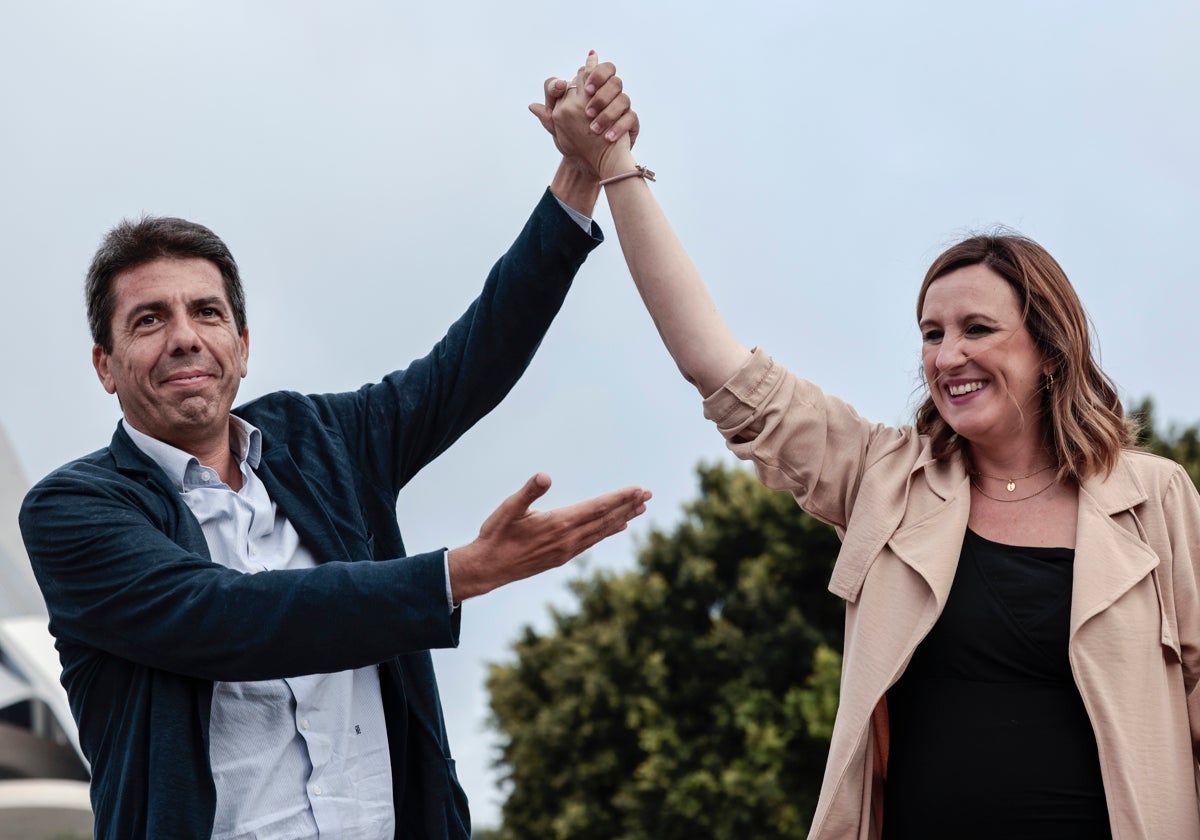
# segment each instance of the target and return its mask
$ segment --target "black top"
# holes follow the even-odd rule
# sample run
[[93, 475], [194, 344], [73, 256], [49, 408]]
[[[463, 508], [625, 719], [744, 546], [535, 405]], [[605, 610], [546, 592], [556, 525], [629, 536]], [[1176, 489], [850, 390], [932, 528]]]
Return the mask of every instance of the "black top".
[[1017, 547], [994, 543], [968, 530], [946, 608], [887, 697], [891, 737], [885, 789], [883, 840], [912, 840], [1016, 838], [1023, 840], [1107, 840], [1111, 837], [1094, 733], [1069, 668], [1068, 639], [1074, 550], [1062, 548]]

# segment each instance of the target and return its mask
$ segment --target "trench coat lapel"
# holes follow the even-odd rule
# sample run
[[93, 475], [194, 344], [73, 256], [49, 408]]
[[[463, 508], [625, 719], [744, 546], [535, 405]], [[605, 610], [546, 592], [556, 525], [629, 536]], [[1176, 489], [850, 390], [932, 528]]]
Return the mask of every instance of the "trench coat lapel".
[[[933, 590], [940, 608], [944, 603], [955, 573], [969, 511], [969, 487], [967, 475], [959, 459], [938, 463], [925, 452], [923, 458], [910, 468], [903, 484], [897, 483], [896, 477], [886, 475], [872, 481], [870, 491], [859, 494], [865, 501], [854, 513], [854, 527], [838, 534], [844, 541], [829, 586], [830, 591], [850, 603], [856, 602], [869, 569], [886, 545], [905, 563], [925, 579]], [[921, 511], [912, 522], [904, 522], [905, 516], [918, 506]]]
[[1158, 566], [1159, 558], [1141, 538], [1133, 509], [1149, 497], [1132, 467], [1122, 458], [1111, 475], [1089, 478], [1082, 483], [1079, 495], [1070, 631], [1072, 637], [1084, 623], [1108, 607]]
[[969, 477], [955, 458], [951, 463], [928, 463], [910, 477], [910, 493], [930, 492], [939, 500], [934, 509], [911, 524], [904, 525], [891, 536], [890, 545], [898, 557], [922, 576], [933, 591], [939, 615], [946, 602], [956, 573], [970, 510], [970, 494]]

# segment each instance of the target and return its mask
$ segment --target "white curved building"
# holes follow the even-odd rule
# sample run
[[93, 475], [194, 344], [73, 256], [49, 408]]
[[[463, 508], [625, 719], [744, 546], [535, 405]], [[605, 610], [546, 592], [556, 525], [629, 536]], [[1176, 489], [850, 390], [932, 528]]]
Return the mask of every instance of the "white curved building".
[[92, 816], [88, 794], [88, 769], [78, 747], [77, 733], [59, 677], [60, 663], [47, 627], [47, 615], [20, 536], [16, 515], [28, 487], [9, 441], [0, 428], [0, 840], [31, 838], [92, 837]]

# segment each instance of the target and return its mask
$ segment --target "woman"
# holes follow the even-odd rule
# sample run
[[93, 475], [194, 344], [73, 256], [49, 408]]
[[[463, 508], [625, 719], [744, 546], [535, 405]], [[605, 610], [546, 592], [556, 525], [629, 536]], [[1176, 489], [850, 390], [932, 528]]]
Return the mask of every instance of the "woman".
[[867, 423], [844, 404], [733, 338], [656, 202], [626, 143], [609, 144], [589, 131], [581, 76], [553, 110], [553, 130], [560, 148], [583, 151], [602, 180], [630, 271], [671, 355], [738, 457], [752, 461], [765, 485], [791, 491], [803, 509], [836, 527], [843, 543], [829, 589], [846, 600], [846, 636], [840, 704], [811, 838], [1144, 838], [1199, 838], [1196, 747], [1200, 740], [1200, 616], [1196, 568], [1200, 560], [1200, 499], [1182, 468], [1137, 450], [1114, 388], [1092, 357], [1084, 312], [1062, 269], [1040, 246], [1019, 236], [976, 236], [951, 248], [933, 263], [918, 294], [917, 313], [928, 394], [913, 427], [889, 428]]

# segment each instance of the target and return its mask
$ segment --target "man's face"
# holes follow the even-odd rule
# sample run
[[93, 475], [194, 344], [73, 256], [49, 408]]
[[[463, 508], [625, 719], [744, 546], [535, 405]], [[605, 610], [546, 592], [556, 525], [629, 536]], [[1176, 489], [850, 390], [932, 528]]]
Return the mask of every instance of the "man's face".
[[114, 278], [113, 350], [110, 354], [97, 345], [93, 350], [93, 364], [105, 389], [119, 397], [126, 421], [138, 430], [194, 455], [227, 439], [229, 414], [242, 377], [247, 373], [248, 330], [238, 331], [219, 268], [207, 260], [162, 258], [123, 271]]

